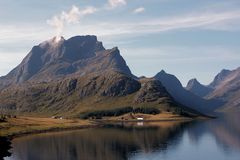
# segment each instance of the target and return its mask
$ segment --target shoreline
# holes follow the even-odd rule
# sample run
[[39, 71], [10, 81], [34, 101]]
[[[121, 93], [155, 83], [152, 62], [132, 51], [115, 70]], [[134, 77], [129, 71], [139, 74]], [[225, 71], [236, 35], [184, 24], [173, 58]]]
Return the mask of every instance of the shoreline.
[[185, 118], [181, 118], [183, 119], [167, 119], [151, 120], [96, 120], [96, 122], [103, 122], [107, 123], [109, 122], [113, 123], [111, 122], [118, 123], [128, 123], [137, 122], [135, 123], [140, 122], [146, 123], [153, 122], [176, 122], [189, 121], [193, 121], [197, 119]]
[[64, 120], [48, 118], [25, 117], [19, 117], [17, 118], [9, 118], [6, 122], [0, 123], [0, 137], [5, 137], [11, 140], [15, 138], [27, 135], [34, 134], [44, 133], [53, 132], [57, 132], [71, 130], [85, 129], [88, 128], [101, 127], [101, 124], [94, 123], [93, 121], [85, 120], [65, 119]]
[[104, 125], [113, 124], [126, 123], [126, 124], [131, 123], [138, 123], [138, 122], [142, 123], [159, 122], [159, 123], [164, 122], [184, 122], [193, 121], [196, 119], [183, 119], [173, 120], [168, 119], [164, 120], [149, 120], [141, 121], [133, 120], [127, 121], [109, 120], [97, 120], [92, 122], [97, 122], [98, 124], [89, 125], [85, 125], [73, 127], [61, 128], [54, 128], [39, 130], [35, 130], [27, 132], [23, 132], [23, 133], [20, 132], [15, 134], [4, 136], [0, 136], [1, 137], [5, 137], [9, 139], [9, 140], [13, 140], [15, 138], [23, 137], [25, 136], [37, 134], [46, 133], [62, 132], [67, 131], [71, 131], [83, 129], [94, 128], [103, 127]]
[[[45, 129], [43, 125], [42, 127], [44, 128], [36, 128], [31, 130], [27, 130], [27, 128], [22, 128], [21, 130], [13, 132], [5, 132], [9, 134], [2, 135], [2, 132], [4, 132], [4, 130], [8, 130], [10, 128], [4, 128], [0, 127], [0, 137], [5, 138], [6, 140], [6, 144], [9, 143], [9, 146], [2, 146], [6, 148], [6, 150], [3, 155], [7, 155], [11, 153], [8, 151], [12, 148], [11, 145], [11, 141], [16, 138], [32, 135], [46, 133], [62, 132], [67, 131], [71, 131], [84, 129], [93, 128], [103, 127], [105, 125], [113, 125], [126, 124], [126, 126], [132, 123], [136, 123], [136, 127], [139, 127], [137, 123], [148, 125], [153, 122], [153, 123], [157, 124], [166, 123], [164, 124], [179, 122], [179, 123], [183, 122], [187, 122], [199, 120], [206, 120], [210, 118], [194, 118], [180, 117], [178, 118], [166, 118], [150, 120], [140, 120], [142, 121], [136, 120], [115, 120], [111, 119], [91, 120], [64, 120], [64, 121], [59, 119], [51, 121], [65, 123], [70, 123], [71, 121], [71, 125], [67, 126], [59, 126], [58, 123], [50, 127], [45, 126]], [[32, 123], [34, 124], [28, 124], [25, 121], [25, 125], [31, 125], [35, 124], [36, 125], [40, 125], [39, 123], [44, 122], [47, 120], [52, 120], [49, 118], [42, 118], [22, 117], [18, 117], [20, 118], [15, 118], [21, 125], [21, 121], [18, 120], [28, 120], [37, 119], [38, 123], [34, 122]], [[11, 120], [9, 120], [8, 124], [12, 125]], [[16, 126], [12, 126], [15, 127], [19, 125], [17, 122]], [[141, 125], [139, 126], [143, 126], [145, 125]], [[1, 127], [1, 122], [0, 125]]]
[[16, 138], [22, 137], [30, 135], [38, 134], [47, 133], [52, 133], [56, 132], [71, 131], [78, 130], [82, 129], [93, 128], [101, 127], [101, 125], [88, 125], [84, 126], [73, 127], [65, 128], [54, 128], [43, 130], [36, 130], [28, 132], [20, 133], [12, 134], [14, 135], [4, 136], [10, 140], [12, 140]]
[[[18, 127], [19, 130], [17, 132], [16, 130], [12, 131], [8, 131], [9, 129], [9, 127], [3, 128], [5, 127], [0, 127], [0, 137], [5, 137], [9, 139], [10, 140], [20, 137], [33, 134], [47, 133], [50, 132], [59, 132], [64, 131], [75, 130], [91, 128], [101, 127], [109, 123], [135, 123], [140, 122], [144, 123], [155, 122], [172, 122], [191, 121], [195, 120], [197, 119], [188, 118], [184, 117], [182, 118], [174, 119], [168, 118], [167, 120], [167, 118], [156, 120], [141, 120], [143, 121], [135, 120], [129, 120], [125, 121], [117, 120], [110, 120], [105, 119], [97, 120], [83, 120], [79, 121], [75, 120], [66, 120], [69, 121], [73, 121], [71, 125], [69, 126], [60, 126], [57, 124], [50, 127], [46, 126], [40, 126], [40, 124], [36, 123], [34, 125], [41, 127], [43, 128], [34, 128], [30, 130], [26, 127], [33, 125], [33, 124], [23, 124], [26, 125], [21, 128], [19, 128], [18, 124], [14, 124], [17, 126], [12, 126], [14, 129], [14, 127]], [[19, 119], [23, 119], [27, 117], [20, 117], [22, 118], [17, 118]], [[47, 119], [45, 118], [37, 118], [40, 119]], [[7, 133], [3, 134], [1, 133], [5, 132]], [[86, 123], [87, 124], [82, 124], [82, 123]], [[32, 118], [28, 119], [31, 120], [31, 119]], [[59, 121], [61, 120], [56, 120]]]

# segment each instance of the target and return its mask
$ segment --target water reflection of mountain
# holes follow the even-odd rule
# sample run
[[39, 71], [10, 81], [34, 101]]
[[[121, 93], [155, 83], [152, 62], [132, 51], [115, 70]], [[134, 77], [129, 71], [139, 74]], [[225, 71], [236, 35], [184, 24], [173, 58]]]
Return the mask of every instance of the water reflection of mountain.
[[44, 134], [19, 138], [13, 141], [14, 152], [13, 159], [35, 160], [42, 159], [46, 160], [51, 159], [51, 160], [58, 159], [69, 160], [73, 159], [94, 160], [124, 160], [129, 158], [129, 154], [139, 151], [149, 153], [155, 150], [162, 151], [167, 149], [170, 143], [176, 147], [182, 135], [185, 127], [190, 124], [186, 123], [172, 123], [158, 124], [158, 126], [144, 127], [134, 127], [130, 126], [126, 127], [120, 126], [110, 126], [102, 128], [88, 129], [78, 131], [50, 134]]
[[[169, 122], [150, 124], [146, 126], [133, 126], [130, 124], [126, 126], [119, 125], [115, 126], [106, 126], [102, 128], [83, 129], [83, 130], [67, 132], [43, 134], [29, 136], [18, 138], [13, 140], [13, 156], [9, 159], [18, 160], [49, 160], [53, 160], [57, 159], [62, 160], [72, 160], [76, 159], [91, 160], [125, 160], [135, 156], [139, 153], [167, 153], [171, 154], [177, 152], [181, 154], [189, 154], [194, 157], [194, 155], [191, 155], [191, 150], [187, 150], [186, 152], [181, 152], [181, 147], [186, 147], [186, 143], [184, 144], [186, 135], [188, 135], [193, 145], [187, 145], [187, 147], [201, 146], [201, 143], [204, 142], [203, 145], [207, 145], [206, 140], [209, 140], [206, 136], [211, 136], [210, 141], [212, 139], [216, 141], [217, 147], [216, 149], [220, 148], [219, 156], [226, 155], [234, 150], [238, 153], [240, 150], [240, 136], [239, 114], [231, 114], [231, 116], [225, 116], [219, 119], [187, 123]], [[206, 150], [201, 150], [204, 148], [199, 148], [199, 152], [204, 154]]]
[[188, 134], [190, 138], [193, 143], [198, 143], [203, 136], [207, 134], [212, 135], [215, 139], [217, 144], [221, 147], [223, 151], [233, 150], [237, 150], [240, 151], [240, 127], [239, 123], [240, 118], [239, 116], [240, 114], [236, 112], [237, 113], [230, 113], [225, 115], [220, 118], [214, 120], [202, 122], [200, 122], [187, 129], [188, 130]]

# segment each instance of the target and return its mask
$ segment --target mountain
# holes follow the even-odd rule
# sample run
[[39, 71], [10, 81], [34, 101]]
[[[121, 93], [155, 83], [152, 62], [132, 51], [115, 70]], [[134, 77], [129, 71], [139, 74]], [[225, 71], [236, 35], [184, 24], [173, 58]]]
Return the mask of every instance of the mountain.
[[164, 87], [161, 82], [155, 79], [144, 78], [138, 79], [132, 74], [125, 61], [120, 54], [120, 52], [116, 47], [112, 49], [105, 49], [100, 41], [98, 41], [96, 36], [78, 36], [65, 40], [64, 38], [58, 39], [56, 37], [33, 47], [29, 53], [18, 66], [5, 76], [0, 78], [0, 111], [9, 113], [39, 115], [59, 115], [69, 117], [81, 117], [83, 118], [96, 117], [107, 115], [116, 115], [128, 112], [134, 109], [143, 112], [167, 111], [175, 114], [196, 116], [201, 114], [200, 113], [176, 102]]
[[224, 80], [230, 73], [231, 75], [231, 71], [229, 70], [223, 69], [221, 72], [216, 75], [214, 79], [208, 86], [212, 88], [218, 88], [218, 87]]
[[187, 86], [186, 89], [195, 94], [203, 98], [210, 100], [214, 99], [222, 102], [219, 106], [219, 110], [223, 110], [227, 111], [233, 109], [235, 109], [240, 107], [240, 100], [239, 102], [240, 96], [240, 67], [234, 70], [228, 70], [224, 69], [218, 73], [210, 84], [205, 86], [205, 85], [200, 84], [196, 79], [193, 79], [189, 81]]
[[175, 113], [183, 113], [194, 115], [199, 115], [199, 113], [176, 102], [170, 95], [158, 80], [152, 79], [147, 79], [139, 81], [122, 73], [114, 71], [106, 71], [108, 72], [97, 73], [93, 73], [83, 76], [75, 76], [67, 77], [63, 79], [49, 82], [36, 83], [31, 81], [18, 85], [13, 85], [0, 92], [0, 107], [2, 111], [6, 112], [26, 114], [49, 115], [63, 115], [67, 117], [85, 117], [89, 115], [97, 113], [103, 115], [108, 111], [115, 112], [113, 111], [124, 112], [128, 107], [136, 108], [157, 109], [163, 111], [169, 111]]
[[209, 87], [210, 86], [205, 86], [201, 84], [197, 81], [198, 80], [194, 78], [194, 79], [189, 80], [188, 85], [187, 83], [186, 90], [187, 90], [193, 93], [198, 96], [203, 98], [204, 97], [213, 91], [213, 88]]
[[128, 75], [133, 75], [120, 54], [118, 48], [109, 49], [107, 50], [103, 47], [102, 42], [98, 41], [96, 36], [77, 36], [66, 40], [62, 36], [59, 40], [55, 37], [38, 45], [33, 47], [29, 53], [18, 66], [5, 76], [0, 78], [0, 88], [3, 88], [12, 84], [18, 84], [27, 81], [49, 82], [50, 81], [65, 77], [67, 75], [76, 74], [80, 76], [90, 73], [95, 72], [100, 72], [108, 70], [113, 70], [124, 73]]
[[166, 89], [176, 101], [184, 105], [199, 111], [203, 113], [208, 113], [213, 111], [218, 107], [220, 102], [213, 100], [206, 100], [198, 96], [183, 88], [183, 87], [180, 81], [173, 75], [166, 73], [163, 69], [162, 71], [155, 75], [154, 78], [160, 81]]
[[212, 92], [218, 88], [221, 88], [222, 83], [223, 83], [228, 76], [232, 73], [230, 70], [223, 69], [221, 72], [216, 75], [212, 82], [208, 85], [203, 85], [198, 82], [197, 79], [193, 79], [189, 80], [188, 85], [187, 83], [186, 89], [195, 94], [203, 98], [208, 99], [210, 99], [207, 97], [211, 97]]
[[240, 67], [236, 69], [231, 71], [229, 70], [223, 70], [215, 77], [213, 82], [208, 86], [210, 86], [214, 87], [214, 90], [206, 97], [209, 99], [215, 98], [224, 101], [225, 103], [222, 107], [224, 110], [235, 109], [240, 107]]

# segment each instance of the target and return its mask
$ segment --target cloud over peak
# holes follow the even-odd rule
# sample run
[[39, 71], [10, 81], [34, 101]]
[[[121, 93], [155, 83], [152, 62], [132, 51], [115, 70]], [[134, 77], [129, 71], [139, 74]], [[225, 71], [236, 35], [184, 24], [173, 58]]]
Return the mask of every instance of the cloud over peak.
[[68, 24], [72, 24], [79, 23], [80, 19], [85, 16], [88, 15], [95, 13], [97, 10], [96, 8], [91, 6], [87, 7], [82, 10], [81, 10], [76, 6], [73, 5], [71, 9], [70, 10], [66, 12], [67, 11], [61, 11], [63, 12], [59, 15], [57, 15], [48, 20], [47, 19], [47, 24], [55, 28], [57, 36], [61, 36], [62, 33], [65, 25]]

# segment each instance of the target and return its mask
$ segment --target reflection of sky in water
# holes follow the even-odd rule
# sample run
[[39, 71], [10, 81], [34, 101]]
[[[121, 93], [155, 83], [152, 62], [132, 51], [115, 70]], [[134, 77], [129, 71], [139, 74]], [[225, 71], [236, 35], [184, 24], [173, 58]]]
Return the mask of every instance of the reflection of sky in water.
[[227, 150], [226, 151], [221, 149], [216, 142], [214, 137], [213, 136], [209, 134], [205, 134], [201, 139], [199, 143], [192, 143], [188, 136], [189, 135], [185, 132], [183, 137], [182, 138], [179, 146], [170, 146], [166, 152], [162, 152], [154, 151], [156, 152], [146, 154], [142, 153], [137, 153], [133, 155], [130, 159], [131, 160], [158, 160], [162, 159], [171, 160], [239, 160], [240, 156], [240, 152], [236, 152]]
[[131, 125], [123, 127], [124, 126], [114, 126], [102, 128], [86, 129], [75, 131], [56, 133], [43, 134], [24, 137], [15, 139], [13, 142], [13, 156], [5, 160], [38, 160], [42, 159], [46, 160], [65, 159], [101, 160], [124, 160], [128, 159], [133, 160], [156, 160], [160, 159], [171, 160], [184, 160], [188, 159], [201, 160], [240, 160], [240, 130], [238, 113], [233, 116], [228, 117], [225, 119], [220, 119], [208, 121], [203, 121], [195, 123], [164, 123], [152, 126], [145, 126], [145, 124], [138, 124], [134, 127]]

